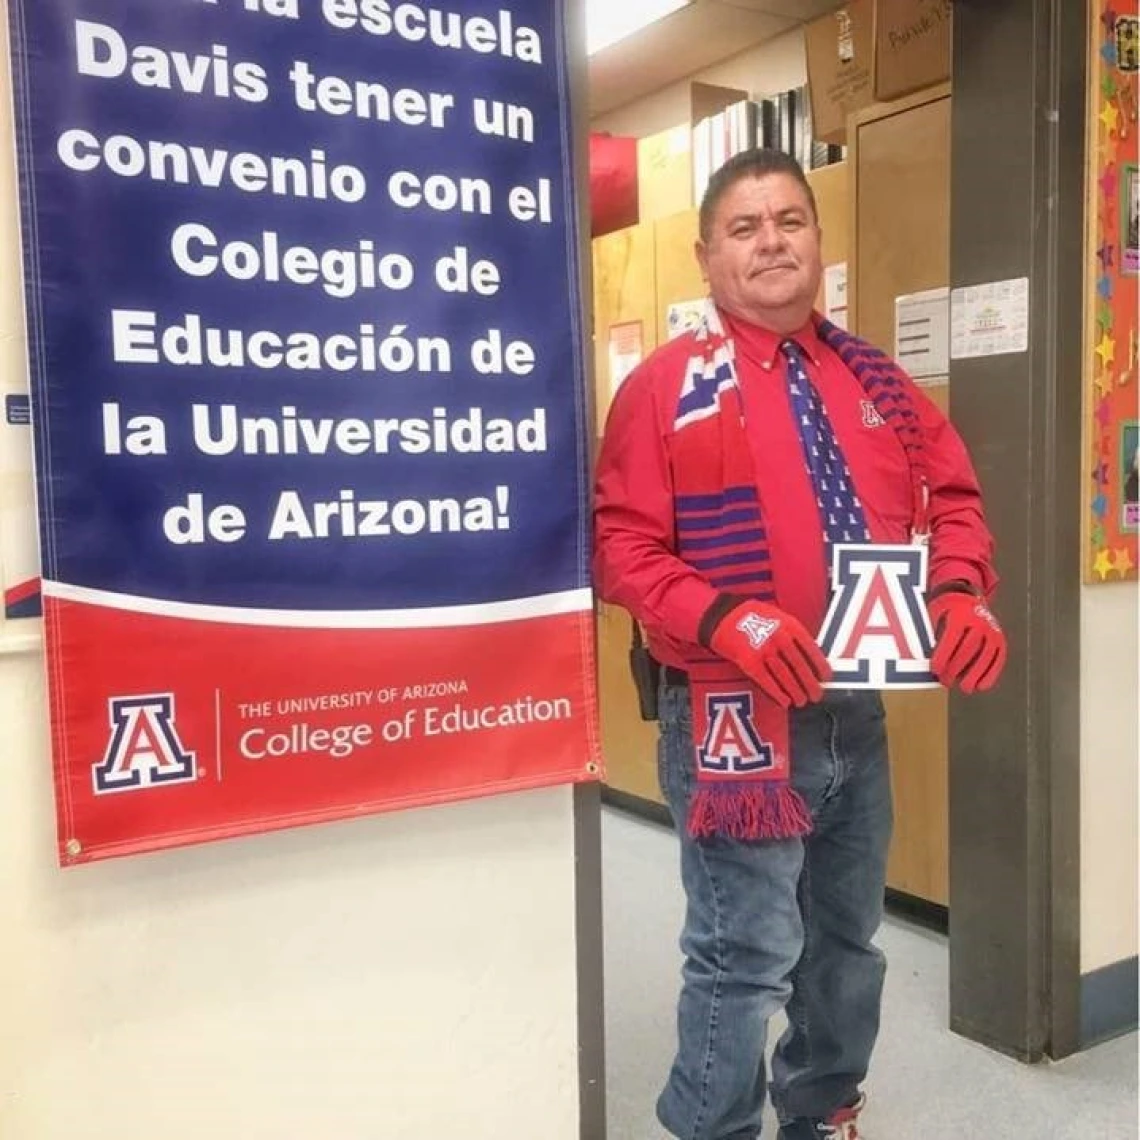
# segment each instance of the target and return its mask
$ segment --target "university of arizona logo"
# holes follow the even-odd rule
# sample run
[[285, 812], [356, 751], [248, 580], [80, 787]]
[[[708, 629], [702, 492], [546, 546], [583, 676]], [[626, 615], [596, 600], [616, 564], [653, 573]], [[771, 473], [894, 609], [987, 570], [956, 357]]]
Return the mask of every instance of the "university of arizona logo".
[[111, 698], [108, 702], [110, 737], [104, 757], [93, 769], [94, 792], [101, 794], [196, 780], [196, 754], [186, 749], [179, 739], [174, 718], [174, 697], [170, 693]]
[[863, 426], [869, 428], [876, 428], [884, 426], [886, 422], [878, 410], [873, 401], [869, 400], [861, 400], [862, 420]]
[[926, 546], [837, 545], [834, 549], [832, 575], [834, 592], [819, 641], [834, 670], [830, 688], [926, 688], [938, 683], [928, 668], [934, 639], [924, 599], [928, 553]]
[[708, 772], [727, 773], [751, 773], [773, 767], [774, 762], [773, 747], [761, 739], [753, 722], [752, 695], [747, 693], [708, 694], [706, 701], [707, 727], [699, 752], [699, 766]]
[[779, 621], [756, 614], [748, 614], [737, 623], [737, 629], [746, 635], [752, 649], [759, 649], [779, 627]]

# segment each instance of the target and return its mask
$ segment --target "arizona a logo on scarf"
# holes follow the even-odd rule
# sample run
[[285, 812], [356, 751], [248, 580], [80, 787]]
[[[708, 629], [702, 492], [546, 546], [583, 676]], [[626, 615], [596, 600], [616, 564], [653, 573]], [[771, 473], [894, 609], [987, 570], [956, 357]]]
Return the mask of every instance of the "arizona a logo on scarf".
[[753, 720], [753, 695], [747, 692], [709, 693], [706, 698], [707, 726], [698, 754], [699, 766], [706, 772], [727, 774], [734, 773], [753, 773], [772, 768], [775, 762], [773, 746], [761, 739]]
[[938, 684], [929, 667], [934, 641], [924, 598], [928, 555], [926, 545], [839, 545], [834, 548], [832, 572], [834, 592], [818, 643], [834, 668], [830, 687], [883, 689], [931, 687]]

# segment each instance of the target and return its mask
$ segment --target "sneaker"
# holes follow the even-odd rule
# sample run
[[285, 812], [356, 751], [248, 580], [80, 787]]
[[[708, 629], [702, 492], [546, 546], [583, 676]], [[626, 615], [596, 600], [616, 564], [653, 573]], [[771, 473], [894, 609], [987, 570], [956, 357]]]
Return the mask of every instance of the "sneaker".
[[838, 1110], [823, 1120], [800, 1120], [782, 1127], [779, 1136], [779, 1140], [861, 1140], [856, 1119], [866, 1103], [866, 1097], [862, 1095], [852, 1105]]

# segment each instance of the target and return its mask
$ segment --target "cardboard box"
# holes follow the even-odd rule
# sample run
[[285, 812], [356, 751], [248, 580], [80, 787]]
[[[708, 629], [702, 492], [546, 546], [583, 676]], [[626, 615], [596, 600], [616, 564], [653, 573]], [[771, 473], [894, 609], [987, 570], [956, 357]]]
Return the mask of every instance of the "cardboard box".
[[950, 77], [952, 45], [952, 0], [877, 0], [874, 93], [877, 100], [888, 101], [944, 81]]
[[814, 136], [818, 140], [835, 144], [845, 144], [847, 116], [874, 102], [874, 0], [851, 0], [836, 11], [809, 23], [805, 28], [805, 42]]
[[637, 179], [640, 222], [650, 221], [690, 208], [692, 201], [693, 175], [690, 124], [685, 124], [639, 139], [637, 145]]

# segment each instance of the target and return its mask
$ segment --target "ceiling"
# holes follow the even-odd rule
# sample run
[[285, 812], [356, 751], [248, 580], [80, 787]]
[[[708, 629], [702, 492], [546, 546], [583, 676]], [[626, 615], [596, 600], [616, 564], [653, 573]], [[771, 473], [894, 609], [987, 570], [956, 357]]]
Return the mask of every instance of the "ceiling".
[[636, 34], [614, 44], [590, 57], [588, 68], [591, 119], [607, 113], [780, 34], [839, 6], [839, 0], [696, 0]]

